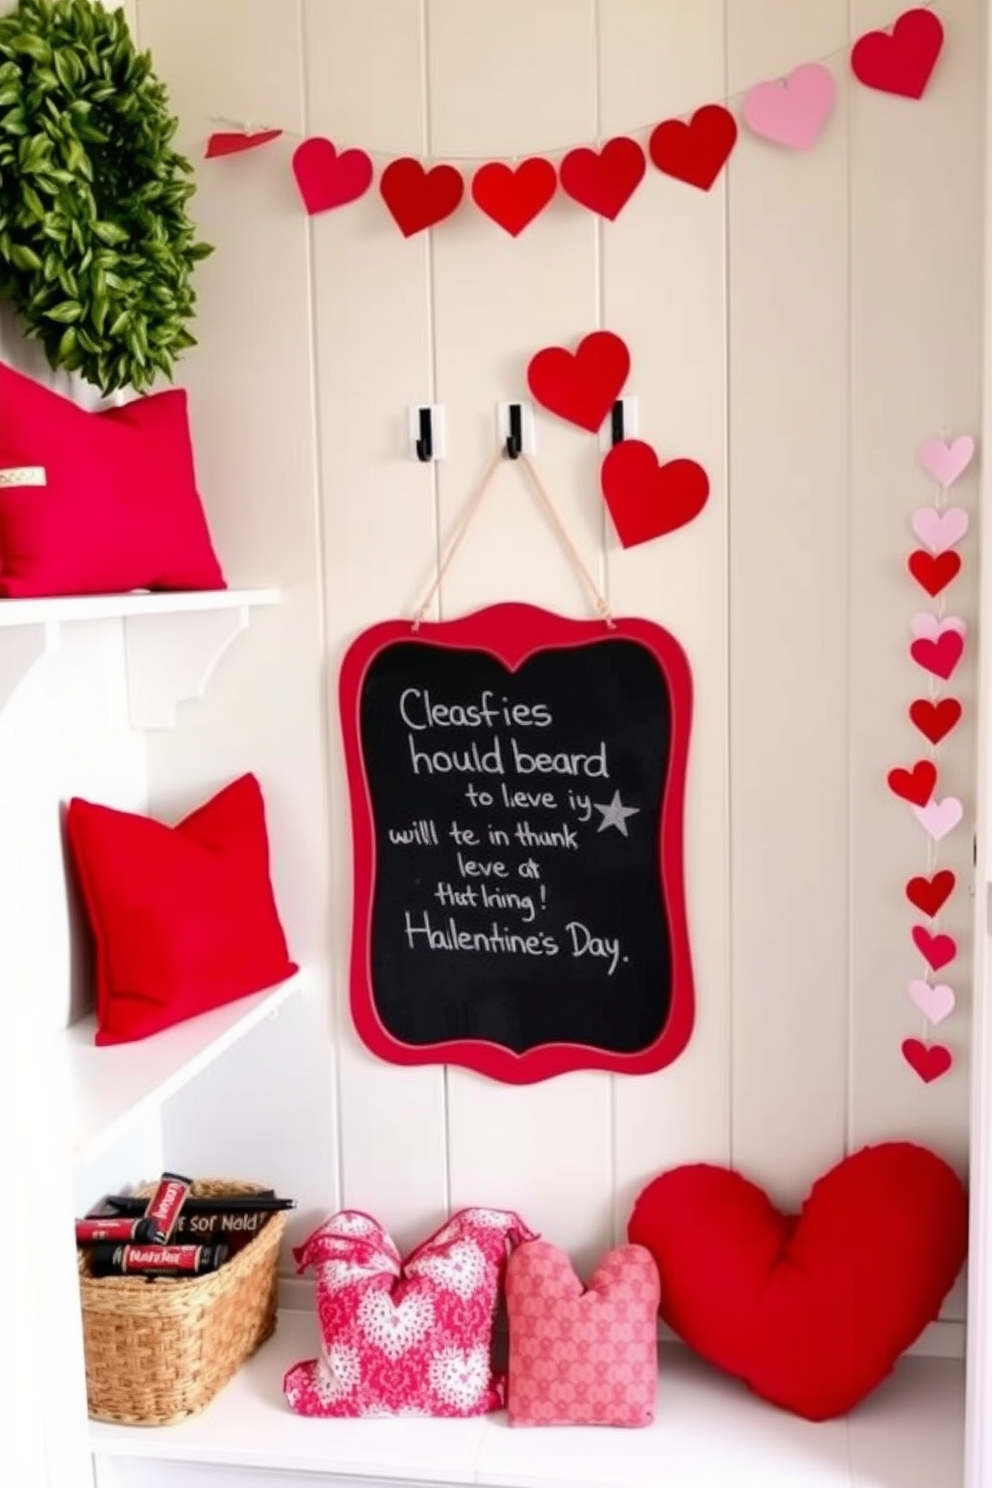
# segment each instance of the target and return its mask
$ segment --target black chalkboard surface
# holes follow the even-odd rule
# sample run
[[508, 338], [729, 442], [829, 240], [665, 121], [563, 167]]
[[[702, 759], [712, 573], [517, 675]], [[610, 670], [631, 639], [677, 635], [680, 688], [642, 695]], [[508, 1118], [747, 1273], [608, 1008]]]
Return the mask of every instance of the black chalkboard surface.
[[693, 993], [684, 899], [682, 821], [692, 684], [685, 655], [670, 634], [643, 620], [575, 621], [526, 605], [507, 603], [443, 624], [386, 623], [364, 633], [352, 645], [342, 666], [340, 696], [352, 811], [355, 871], [350, 1004], [358, 1032], [373, 1053], [398, 1063], [450, 1063], [518, 1084], [584, 1067], [643, 1073], [670, 1063], [686, 1045], [693, 1022]]

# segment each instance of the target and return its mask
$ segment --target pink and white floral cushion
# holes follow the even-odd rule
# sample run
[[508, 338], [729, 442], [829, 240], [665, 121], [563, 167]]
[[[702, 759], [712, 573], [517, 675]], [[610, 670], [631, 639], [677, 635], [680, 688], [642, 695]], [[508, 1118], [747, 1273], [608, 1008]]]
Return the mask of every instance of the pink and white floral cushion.
[[645, 1426], [653, 1420], [657, 1386], [657, 1317], [660, 1289], [657, 1267], [647, 1248], [623, 1244], [604, 1257], [585, 1290], [567, 1255], [547, 1242], [536, 1240], [521, 1246], [508, 1261], [506, 1288], [510, 1333], [507, 1406], [511, 1426], [590, 1425]]
[[284, 1378], [285, 1395], [296, 1414], [321, 1417], [404, 1416], [466, 1417], [483, 1414], [504, 1405], [504, 1380], [492, 1371], [491, 1350], [494, 1317], [509, 1248], [533, 1236], [515, 1213], [476, 1207], [460, 1211], [403, 1262], [392, 1239], [375, 1219], [356, 1211], [343, 1211], [330, 1218], [293, 1252], [301, 1272], [309, 1270], [316, 1274], [318, 1314], [322, 1341], [322, 1357], [293, 1365]]

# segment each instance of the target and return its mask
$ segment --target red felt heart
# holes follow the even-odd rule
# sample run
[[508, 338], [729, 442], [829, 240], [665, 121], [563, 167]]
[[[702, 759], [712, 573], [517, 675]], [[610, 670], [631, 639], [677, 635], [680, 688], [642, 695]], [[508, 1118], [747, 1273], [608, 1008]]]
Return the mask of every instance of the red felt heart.
[[962, 717], [962, 704], [955, 698], [945, 698], [935, 702], [927, 699], [917, 699], [910, 706], [909, 715], [912, 722], [918, 730], [930, 743], [935, 745], [942, 741], [954, 728]]
[[473, 198], [480, 210], [515, 237], [537, 217], [553, 198], [557, 187], [557, 174], [553, 165], [543, 158], [535, 157], [520, 162], [515, 168], [501, 162], [490, 162], [480, 168], [473, 177], [471, 189]]
[[625, 137], [610, 139], [598, 152], [585, 146], [571, 151], [561, 160], [560, 177], [563, 190], [576, 201], [610, 220], [614, 220], [642, 180], [646, 169], [645, 153], [635, 140]]
[[464, 192], [464, 182], [460, 173], [451, 165], [439, 164], [426, 171], [419, 159], [401, 158], [390, 163], [381, 176], [379, 187], [384, 202], [405, 237], [409, 237], [449, 217], [461, 202]]
[[934, 763], [928, 760], [919, 760], [911, 769], [895, 768], [888, 773], [887, 780], [890, 790], [900, 798], [914, 805], [925, 806], [931, 800], [936, 786], [937, 772]]
[[935, 1318], [965, 1259], [968, 1217], [965, 1189], [951, 1167], [936, 1155], [908, 1142], [869, 1147], [843, 1160], [814, 1185], [797, 1218], [780, 1213], [761, 1189], [740, 1175], [707, 1164], [679, 1168], [653, 1181], [638, 1198], [629, 1225], [629, 1239], [650, 1249], [660, 1271], [662, 1316], [705, 1360], [745, 1382], [761, 1397], [812, 1421], [846, 1414], [889, 1374], [899, 1356]]
[[962, 564], [959, 553], [949, 550], [937, 556], [919, 548], [911, 553], [907, 565], [910, 573], [925, 592], [932, 597], [936, 597], [953, 581], [960, 571]]
[[738, 132], [736, 121], [732, 113], [721, 105], [711, 104], [699, 108], [688, 121], [675, 119], [662, 122], [652, 132], [649, 143], [649, 154], [655, 166], [664, 173], [704, 190], [710, 190], [736, 143]]
[[931, 918], [937, 915], [953, 892], [956, 885], [956, 875], [950, 870], [945, 869], [937, 872], [932, 877], [916, 876], [908, 881], [905, 888], [906, 897], [913, 906]]
[[929, 82], [943, 46], [944, 34], [942, 23], [931, 9], [915, 8], [905, 12], [896, 21], [890, 34], [884, 31], [869, 32], [859, 38], [852, 48], [850, 59], [852, 71], [861, 83], [874, 89], [915, 99], [921, 98]]
[[938, 971], [953, 961], [957, 954], [957, 944], [952, 936], [945, 934], [934, 935], [924, 927], [914, 926], [911, 933], [913, 942], [917, 950], [933, 971]]
[[205, 159], [212, 159], [249, 151], [265, 145], [281, 137], [283, 131], [279, 129], [261, 131], [217, 132], [210, 135], [205, 151]]
[[584, 336], [574, 354], [561, 347], [545, 348], [534, 355], [527, 368], [528, 386], [536, 401], [549, 411], [591, 432], [596, 432], [605, 420], [626, 383], [630, 367], [630, 353], [620, 337], [609, 331], [597, 331]]
[[962, 634], [957, 631], [946, 631], [935, 639], [919, 638], [913, 641], [910, 648], [913, 660], [924, 669], [944, 680], [949, 679], [963, 656], [965, 643]]
[[292, 166], [299, 190], [308, 214], [312, 215], [350, 203], [364, 195], [371, 185], [374, 171], [372, 160], [363, 150], [349, 149], [339, 153], [331, 140], [321, 137], [312, 137], [302, 142], [293, 153]]
[[661, 464], [653, 448], [641, 440], [628, 440], [614, 446], [604, 458], [601, 469], [602, 491], [622, 545], [628, 548], [676, 530], [695, 519], [703, 509], [709, 496], [709, 479], [703, 467], [693, 460], [681, 458]]
[[908, 1038], [901, 1044], [901, 1051], [904, 1059], [924, 1083], [930, 1083], [940, 1078], [951, 1069], [953, 1062], [951, 1051], [944, 1045], [927, 1045], [915, 1038]]

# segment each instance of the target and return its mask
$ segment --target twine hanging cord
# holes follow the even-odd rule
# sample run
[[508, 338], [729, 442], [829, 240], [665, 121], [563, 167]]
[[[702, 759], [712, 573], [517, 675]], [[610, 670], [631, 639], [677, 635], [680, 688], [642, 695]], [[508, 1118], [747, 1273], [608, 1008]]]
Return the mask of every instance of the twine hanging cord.
[[[583, 587], [594, 611], [612, 629], [615, 625], [607, 599], [597, 585], [569, 533], [534, 463], [528, 455], [521, 453], [513, 463], [521, 466], [527, 475], [531, 488]], [[457, 524], [430, 588], [413, 615], [413, 631], [417, 632], [434, 601], [471, 525], [493, 484], [504, 457], [503, 452], [497, 452]]]

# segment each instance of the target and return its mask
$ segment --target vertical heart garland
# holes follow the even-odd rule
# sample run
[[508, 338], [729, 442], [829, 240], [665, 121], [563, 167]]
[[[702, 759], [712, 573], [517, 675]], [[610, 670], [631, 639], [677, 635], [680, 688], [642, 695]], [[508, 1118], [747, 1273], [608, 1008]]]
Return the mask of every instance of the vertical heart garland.
[[938, 748], [958, 724], [963, 712], [959, 698], [941, 695], [941, 685], [950, 683], [965, 653], [967, 632], [964, 620], [947, 612], [946, 590], [961, 571], [961, 557], [953, 550], [967, 535], [970, 520], [963, 506], [948, 507], [949, 490], [971, 464], [976, 446], [968, 435], [950, 441], [927, 439], [917, 450], [918, 463], [935, 484], [934, 504], [918, 508], [911, 516], [911, 529], [920, 546], [911, 553], [906, 567], [937, 608], [917, 613], [911, 621], [910, 657], [927, 677], [927, 696], [912, 701], [908, 718], [928, 744], [928, 754], [910, 767], [896, 767], [887, 774], [890, 792], [907, 803], [926, 836], [926, 873], [910, 878], [905, 886], [905, 899], [928, 923], [913, 925], [910, 937], [923, 962], [923, 972], [908, 984], [908, 998], [924, 1019], [923, 1038], [907, 1037], [900, 1046], [903, 1059], [925, 1085], [938, 1080], [953, 1067], [953, 1053], [944, 1043], [932, 1041], [932, 1031], [942, 1025], [956, 1009], [956, 996], [949, 982], [937, 978], [957, 958], [958, 946], [953, 936], [940, 930], [939, 917], [956, 889], [956, 874], [938, 866], [939, 845], [960, 826], [965, 813], [961, 801], [951, 795], [939, 796]]

